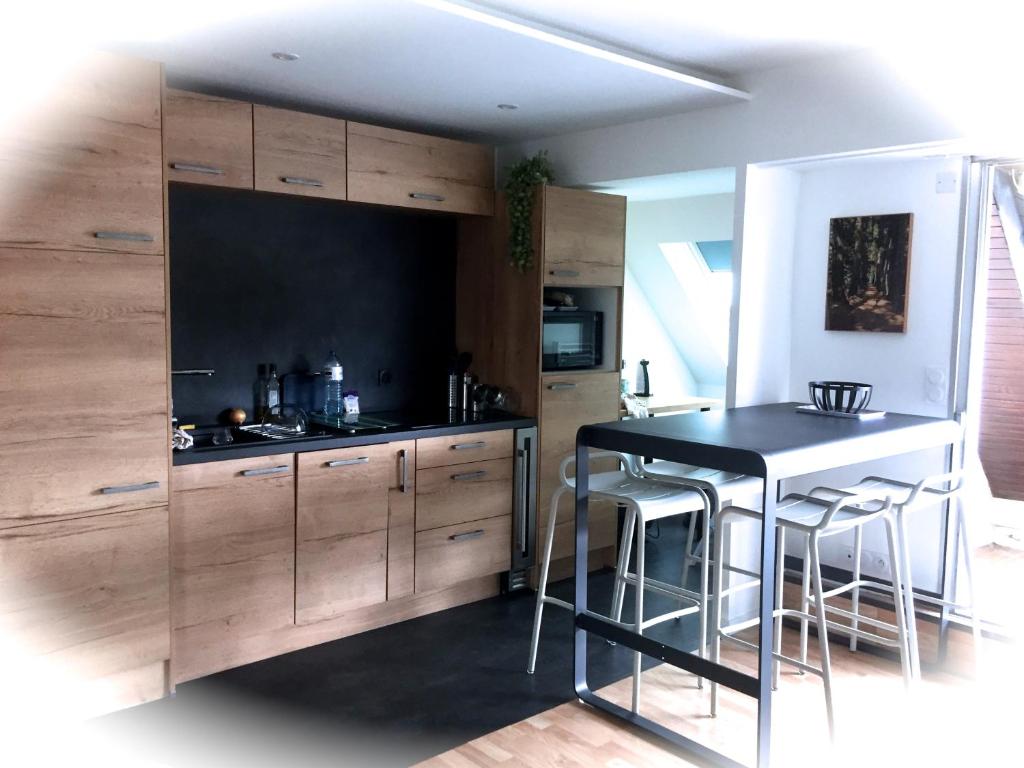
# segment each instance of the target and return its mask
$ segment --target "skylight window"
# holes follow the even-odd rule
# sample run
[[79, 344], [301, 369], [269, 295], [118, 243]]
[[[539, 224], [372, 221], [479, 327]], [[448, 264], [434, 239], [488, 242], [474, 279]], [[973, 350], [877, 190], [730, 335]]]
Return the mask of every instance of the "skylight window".
[[732, 240], [718, 240], [714, 241], [699, 241], [695, 243], [696, 249], [710, 271], [714, 273], [732, 271]]
[[[727, 359], [730, 310], [732, 299], [731, 241], [707, 241], [703, 243], [690, 242], [660, 243], [659, 247], [675, 275], [692, 311], [691, 322], [698, 327], [723, 363]], [[708, 254], [714, 254], [712, 264], [700, 246], [708, 243], [723, 243], [725, 247], [708, 248]], [[713, 262], [718, 269], [712, 267]]]

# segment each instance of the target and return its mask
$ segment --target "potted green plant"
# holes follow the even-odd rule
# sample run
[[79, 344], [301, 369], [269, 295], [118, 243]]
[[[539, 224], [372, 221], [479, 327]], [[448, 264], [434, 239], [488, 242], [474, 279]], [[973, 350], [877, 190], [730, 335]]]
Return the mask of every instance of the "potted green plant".
[[522, 159], [509, 168], [504, 187], [509, 223], [509, 264], [522, 273], [529, 268], [533, 260], [532, 229], [531, 225], [536, 186], [551, 183], [554, 178], [553, 169], [545, 151], [541, 150], [536, 155]]

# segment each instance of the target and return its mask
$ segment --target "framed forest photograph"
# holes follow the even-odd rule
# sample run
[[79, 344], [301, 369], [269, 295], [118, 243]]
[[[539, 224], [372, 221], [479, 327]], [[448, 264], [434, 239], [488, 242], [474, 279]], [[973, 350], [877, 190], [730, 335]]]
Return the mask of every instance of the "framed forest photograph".
[[835, 331], [860, 331], [901, 333], [906, 331], [913, 213], [893, 214], [831, 218], [829, 236], [827, 295], [825, 329]]

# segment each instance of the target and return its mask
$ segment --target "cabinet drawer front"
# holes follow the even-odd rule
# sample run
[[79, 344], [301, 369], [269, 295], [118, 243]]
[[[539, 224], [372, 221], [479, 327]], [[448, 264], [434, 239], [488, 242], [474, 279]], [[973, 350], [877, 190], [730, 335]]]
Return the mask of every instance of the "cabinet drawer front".
[[504, 516], [420, 532], [416, 533], [416, 567], [415, 576], [416, 592], [420, 593], [445, 588], [462, 581], [508, 570], [511, 564], [511, 516]]
[[163, 188], [161, 168], [160, 69], [158, 64], [96, 53], [75, 64], [39, 105], [6, 121], [0, 131], [0, 197], [3, 201], [3, 227], [0, 231], [0, 246], [150, 253], [163, 253]]
[[549, 285], [570, 286], [574, 285], [623, 286], [626, 201], [624, 197], [566, 188], [548, 186], [544, 188], [543, 238], [544, 262], [544, 284]]
[[417, 440], [417, 468], [421, 469], [481, 461], [513, 456], [513, 430], [490, 431]]
[[[44, 698], [67, 703], [81, 693], [80, 683], [169, 659], [167, 532], [167, 505], [152, 508], [21, 527], [0, 532], [0, 637], [7, 641], [5, 654], [23, 653], [40, 658], [53, 675], [38, 675], [35, 682], [43, 687]], [[67, 685], [70, 691], [46, 690], [50, 685]], [[3, 662], [18, 663], [10, 655]]]
[[255, 186], [256, 190], [346, 200], [346, 121], [258, 105], [253, 106], [253, 138]]
[[[577, 429], [586, 424], [614, 421], [618, 418], [618, 372], [587, 374], [550, 374], [542, 377], [539, 482], [539, 496], [541, 520], [545, 520], [551, 496], [559, 484], [559, 467], [562, 460], [575, 451]], [[599, 461], [591, 465], [592, 471], [616, 470], [617, 461]], [[570, 502], [563, 501], [562, 515], [571, 519]]]
[[187, 680], [229, 667], [267, 633], [294, 624], [295, 491], [292, 453], [274, 456], [175, 467], [171, 517], [172, 599], [175, 652], [172, 674], [176, 681]]
[[419, 470], [417, 474], [416, 529], [420, 531], [475, 520], [511, 514], [513, 493], [513, 463], [511, 459], [497, 459], [468, 464]]
[[164, 156], [168, 180], [253, 190], [253, 128], [251, 104], [173, 89], [166, 89], [164, 103]]
[[0, 481], [0, 527], [93, 513], [143, 508], [167, 503], [168, 431], [163, 257], [158, 255], [93, 253], [0, 248], [0, 393]]
[[354, 201], [492, 216], [494, 203], [494, 152], [490, 147], [420, 134], [348, 122], [348, 199]]

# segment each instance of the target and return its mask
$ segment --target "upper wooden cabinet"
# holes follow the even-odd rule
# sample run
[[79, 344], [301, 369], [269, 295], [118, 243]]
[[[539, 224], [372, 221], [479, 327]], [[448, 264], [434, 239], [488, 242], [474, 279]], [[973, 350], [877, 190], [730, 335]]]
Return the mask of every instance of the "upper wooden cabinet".
[[387, 599], [389, 543], [389, 506], [391, 490], [396, 490], [413, 499], [414, 460], [411, 442], [374, 445], [298, 454], [296, 543], [296, 622], [301, 624], [331, 618], [350, 610], [383, 602]]
[[342, 200], [346, 199], [346, 121], [259, 105], [253, 105], [253, 137], [255, 188], [260, 191], [279, 192]]
[[348, 200], [471, 214], [492, 215], [494, 204], [494, 153], [491, 147], [358, 123], [348, 122]]
[[173, 89], [166, 89], [164, 99], [163, 131], [164, 153], [168, 180], [246, 189], [253, 189], [253, 105], [247, 103]]
[[163, 253], [163, 212], [160, 143], [160, 94], [161, 70], [158, 64], [96, 53], [76, 63], [31, 106], [22, 105], [0, 125], [0, 246], [31, 248]]
[[153, 506], [167, 502], [169, 427], [167, 388], [164, 265], [162, 255], [0, 249], [0, 427], [0, 528], [60, 518]]
[[543, 190], [542, 237], [544, 285], [573, 286], [622, 286], [624, 278], [624, 262], [626, 207], [626, 197], [547, 185]]

